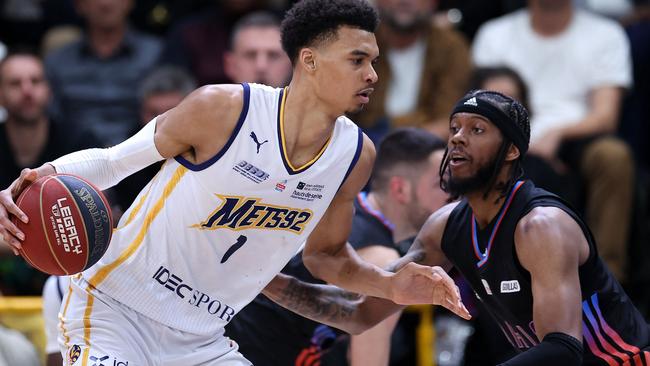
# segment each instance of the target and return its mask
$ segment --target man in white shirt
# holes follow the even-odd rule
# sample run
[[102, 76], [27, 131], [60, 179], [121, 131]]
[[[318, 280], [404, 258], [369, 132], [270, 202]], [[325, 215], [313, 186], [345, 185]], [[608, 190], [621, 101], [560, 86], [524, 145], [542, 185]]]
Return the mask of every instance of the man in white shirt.
[[586, 217], [596, 236], [601, 255], [619, 281], [625, 281], [626, 241], [629, 228], [633, 183], [633, 163], [630, 151], [626, 144], [613, 136], [617, 129], [621, 99], [625, 89], [631, 86], [631, 64], [628, 38], [617, 23], [575, 8], [570, 0], [529, 0], [527, 8], [488, 22], [479, 30], [473, 46], [473, 59], [477, 66], [506, 65], [517, 71], [529, 85], [532, 112], [530, 153], [543, 158], [560, 173], [568, 167], [577, 171], [586, 185]]
[[376, 5], [382, 20], [377, 33], [377, 41], [382, 54], [377, 62], [376, 69], [381, 78], [375, 86], [373, 97], [368, 104], [355, 120], [373, 140], [379, 141], [391, 128], [412, 126], [425, 128], [445, 140], [448, 134], [448, 116], [456, 100], [465, 93], [471, 69], [471, 60], [467, 43], [463, 36], [455, 30], [441, 27], [432, 21], [437, 5], [437, 1], [423, 0], [376, 0]]

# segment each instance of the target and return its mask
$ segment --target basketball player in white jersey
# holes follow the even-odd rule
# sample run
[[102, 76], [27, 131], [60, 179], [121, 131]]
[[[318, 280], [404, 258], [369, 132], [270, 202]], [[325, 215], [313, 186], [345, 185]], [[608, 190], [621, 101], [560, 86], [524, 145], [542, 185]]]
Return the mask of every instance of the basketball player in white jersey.
[[462, 315], [466, 315], [457, 288], [441, 268], [412, 264], [393, 274], [361, 261], [346, 242], [352, 218], [354, 197], [367, 181], [375, 154], [373, 145], [343, 113], [361, 108], [367, 102], [377, 77], [372, 64], [379, 54], [373, 32], [378, 21], [375, 11], [363, 0], [302, 0], [288, 12], [282, 26], [282, 44], [294, 64], [293, 79], [285, 90], [258, 85], [214, 85], [197, 89], [178, 106], [155, 119], [134, 136], [113, 148], [77, 151], [33, 170], [26, 169], [10, 187], [0, 193], [0, 232], [15, 250], [24, 236], [9, 220], [10, 213], [23, 221], [29, 220], [13, 202], [28, 182], [52, 173], [70, 173], [82, 176], [104, 190], [130, 174], [157, 161], [166, 160], [162, 168], [122, 216], [105, 257], [73, 280], [60, 311], [60, 345], [67, 365], [250, 365], [237, 351], [237, 345], [223, 336], [223, 326], [275, 276], [306, 240], [303, 260], [316, 277], [356, 292], [390, 299], [399, 303], [439, 303]]

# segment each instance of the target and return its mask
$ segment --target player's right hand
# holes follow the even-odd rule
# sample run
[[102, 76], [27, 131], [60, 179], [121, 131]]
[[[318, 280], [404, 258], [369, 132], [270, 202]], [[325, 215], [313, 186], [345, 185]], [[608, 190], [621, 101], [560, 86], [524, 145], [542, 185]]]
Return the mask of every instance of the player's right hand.
[[392, 301], [398, 304], [406, 305], [423, 304], [431, 304], [443, 306], [464, 319], [470, 319], [471, 315], [462, 302], [459, 289], [451, 278], [442, 268], [437, 266], [431, 267], [421, 265], [411, 262], [400, 269], [392, 278]]
[[28, 223], [28, 218], [18, 207], [15, 203], [15, 201], [23, 190], [30, 184], [39, 178], [39, 171], [27, 168], [22, 170], [20, 175], [9, 187], [4, 190], [0, 191], [0, 235], [5, 243], [9, 245], [15, 254], [19, 254], [18, 250], [21, 249], [21, 241], [25, 238], [24, 233], [21, 232], [11, 220], [12, 215], [24, 223]]

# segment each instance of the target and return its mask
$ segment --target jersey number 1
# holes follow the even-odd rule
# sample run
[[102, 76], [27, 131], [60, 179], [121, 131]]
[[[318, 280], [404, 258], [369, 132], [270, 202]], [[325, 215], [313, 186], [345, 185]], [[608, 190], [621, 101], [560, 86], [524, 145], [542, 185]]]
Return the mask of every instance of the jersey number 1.
[[220, 263], [224, 263], [239, 249], [246, 243], [247, 239], [247, 237], [243, 235], [240, 235], [237, 239], [236, 243], [231, 246], [226, 252], [223, 256]]

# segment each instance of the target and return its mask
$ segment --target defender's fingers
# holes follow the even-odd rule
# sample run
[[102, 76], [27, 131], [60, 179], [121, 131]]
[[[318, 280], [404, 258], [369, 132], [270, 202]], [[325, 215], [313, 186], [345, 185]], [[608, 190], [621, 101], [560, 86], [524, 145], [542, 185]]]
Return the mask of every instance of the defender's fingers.
[[471, 319], [471, 315], [469, 312], [462, 303], [456, 301], [451, 298], [447, 298], [446, 300], [447, 300], [445, 304], [442, 304], [444, 307], [451, 311], [455, 314], [464, 319], [469, 320]]
[[11, 247], [14, 251], [16, 253], [15, 249], [20, 249], [23, 247], [22, 246], [18, 239], [11, 234], [10, 232], [5, 229], [0, 229], [0, 235], [2, 238], [3, 242], [4, 242]]
[[14, 237], [14, 238], [22, 241], [25, 237], [24, 235], [17, 227], [13, 222], [6, 217], [0, 217], [0, 225], [3, 229]]

